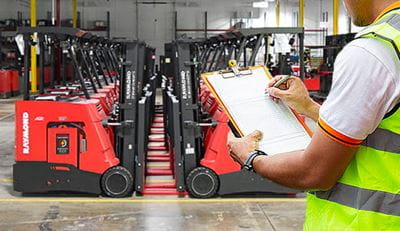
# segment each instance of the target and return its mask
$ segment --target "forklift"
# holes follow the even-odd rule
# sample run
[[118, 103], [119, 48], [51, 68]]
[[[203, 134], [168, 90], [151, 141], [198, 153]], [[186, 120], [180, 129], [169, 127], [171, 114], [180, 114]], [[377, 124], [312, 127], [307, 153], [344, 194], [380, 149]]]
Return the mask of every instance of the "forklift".
[[[142, 89], [139, 90], [138, 82], [143, 82], [144, 60], [137, 54], [147, 45], [138, 41], [114, 41], [99, 37], [79, 29], [56, 27], [39, 27], [35, 28], [21, 27], [17, 32], [23, 35], [24, 46], [23, 91], [24, 99], [16, 102], [15, 135], [16, 154], [13, 167], [14, 191], [25, 193], [76, 192], [103, 195], [110, 197], [126, 197], [132, 195], [134, 187], [135, 158], [137, 142], [137, 107]], [[74, 77], [69, 81], [64, 79], [58, 84], [52, 84], [48, 89], [44, 88], [44, 74], [39, 75], [39, 93], [34, 95], [29, 93], [30, 46], [38, 44], [41, 48], [47, 43], [62, 49], [63, 63], [71, 62], [74, 68]], [[44, 53], [39, 53], [39, 66], [43, 61]], [[32, 34], [38, 34], [39, 41], [32, 41]]]
[[[255, 36], [251, 35], [246, 36], [235, 34], [237, 42], [232, 41], [232, 36], [224, 36], [230, 40], [227, 44], [219, 39], [217, 46], [212, 46], [204, 49], [204, 41], [192, 40], [178, 40], [165, 45], [164, 69], [166, 76], [163, 91], [165, 107], [164, 118], [165, 134], [172, 157], [175, 186], [178, 192], [188, 192], [190, 196], [197, 198], [208, 198], [226, 195], [248, 193], [264, 193], [294, 196], [299, 191], [275, 183], [253, 172], [241, 169], [240, 165], [231, 158], [227, 146], [228, 131], [236, 132], [231, 124], [228, 117], [206, 86], [201, 83], [200, 74], [219, 67], [224, 63], [228, 63], [227, 58], [235, 57], [239, 59], [244, 46], [234, 46], [232, 50], [228, 48], [229, 54], [220, 54], [210, 59], [210, 48], [212, 51], [225, 50], [226, 45], [237, 44]], [[213, 68], [203, 68], [208, 66]]]

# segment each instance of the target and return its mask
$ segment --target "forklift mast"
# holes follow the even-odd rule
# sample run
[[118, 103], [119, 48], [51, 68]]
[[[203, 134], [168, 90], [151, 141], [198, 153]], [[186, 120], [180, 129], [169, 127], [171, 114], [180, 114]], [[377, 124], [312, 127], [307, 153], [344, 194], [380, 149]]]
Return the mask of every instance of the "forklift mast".
[[119, 120], [122, 124], [117, 129], [116, 149], [117, 154], [121, 161], [122, 166], [126, 167], [134, 176], [134, 156], [136, 145], [136, 127], [137, 111], [138, 89], [137, 85], [138, 79], [138, 65], [139, 67], [138, 55], [139, 43], [136, 41], [125, 41], [120, 43], [123, 63], [122, 61], [122, 73], [120, 83], [120, 90], [121, 88], [119, 107]]
[[174, 53], [177, 54], [173, 59], [174, 69], [174, 93], [180, 103], [181, 119], [180, 117], [181, 125], [182, 146], [181, 148], [184, 161], [185, 175], [186, 175], [194, 168], [198, 165], [199, 161], [202, 157], [202, 136], [201, 129], [199, 125], [200, 121], [200, 106], [198, 100], [198, 91], [200, 82], [198, 64], [197, 59], [198, 61], [197, 51], [192, 43], [182, 40], [177, 40], [174, 45]]

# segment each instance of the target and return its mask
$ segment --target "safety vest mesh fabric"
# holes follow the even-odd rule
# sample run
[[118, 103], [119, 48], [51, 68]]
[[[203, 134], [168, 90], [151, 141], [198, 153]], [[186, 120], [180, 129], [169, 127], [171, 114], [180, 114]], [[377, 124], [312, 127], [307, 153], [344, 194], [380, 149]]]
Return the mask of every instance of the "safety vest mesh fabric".
[[[307, 192], [307, 202], [306, 217], [303, 230], [400, 230], [400, 111], [398, 105], [381, 121], [377, 129], [367, 137], [353, 159], [336, 185], [328, 191]], [[389, 13], [375, 23], [359, 33], [355, 38], [373, 38], [383, 42], [395, 50], [400, 60], [400, 9]]]

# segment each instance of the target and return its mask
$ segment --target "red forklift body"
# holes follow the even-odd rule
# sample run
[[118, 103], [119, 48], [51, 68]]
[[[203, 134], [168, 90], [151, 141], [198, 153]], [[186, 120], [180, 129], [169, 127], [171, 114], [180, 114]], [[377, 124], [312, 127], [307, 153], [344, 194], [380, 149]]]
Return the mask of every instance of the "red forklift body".
[[11, 70], [11, 85], [12, 95], [15, 96], [19, 95], [20, 89], [19, 75], [19, 71], [17, 70]]
[[106, 93], [95, 93], [97, 94], [93, 94], [90, 96], [94, 99], [98, 99], [100, 101], [100, 105], [101, 105], [106, 115], [110, 115], [112, 109], [113, 101], [111, 101], [110, 97], [108, 97]]
[[227, 141], [228, 135], [230, 128], [228, 124], [229, 119], [227, 115], [223, 112], [217, 110], [214, 119], [219, 123], [215, 128], [211, 128], [207, 131], [205, 139], [207, 146], [203, 159], [201, 159], [200, 164], [213, 170], [216, 174], [220, 175], [233, 172], [240, 171], [241, 168], [239, 164], [234, 161], [231, 157], [227, 145]]
[[97, 99], [85, 100], [79, 99], [75, 101], [16, 101], [16, 126], [15, 130], [16, 152], [14, 170], [15, 190], [25, 192], [36, 192], [63, 191], [67, 190], [84, 192], [101, 193], [99, 182], [102, 174], [110, 168], [119, 165], [119, 160], [116, 156], [108, 134], [102, 123], [106, 116]]
[[0, 70], [0, 98], [8, 98], [12, 96], [12, 79], [11, 72], [8, 70]]

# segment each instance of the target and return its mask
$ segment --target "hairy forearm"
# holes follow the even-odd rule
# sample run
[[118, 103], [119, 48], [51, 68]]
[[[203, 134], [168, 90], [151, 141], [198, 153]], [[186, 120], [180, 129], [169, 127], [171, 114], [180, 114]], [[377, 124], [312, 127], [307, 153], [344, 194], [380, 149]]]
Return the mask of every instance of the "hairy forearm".
[[304, 159], [303, 151], [295, 151], [297, 152], [286, 153], [273, 156], [261, 156], [257, 157], [253, 163], [254, 170], [260, 175], [265, 178], [272, 180], [272, 181], [285, 186], [302, 190], [306, 190], [320, 188], [315, 183], [310, 175], [310, 170], [306, 163]]

